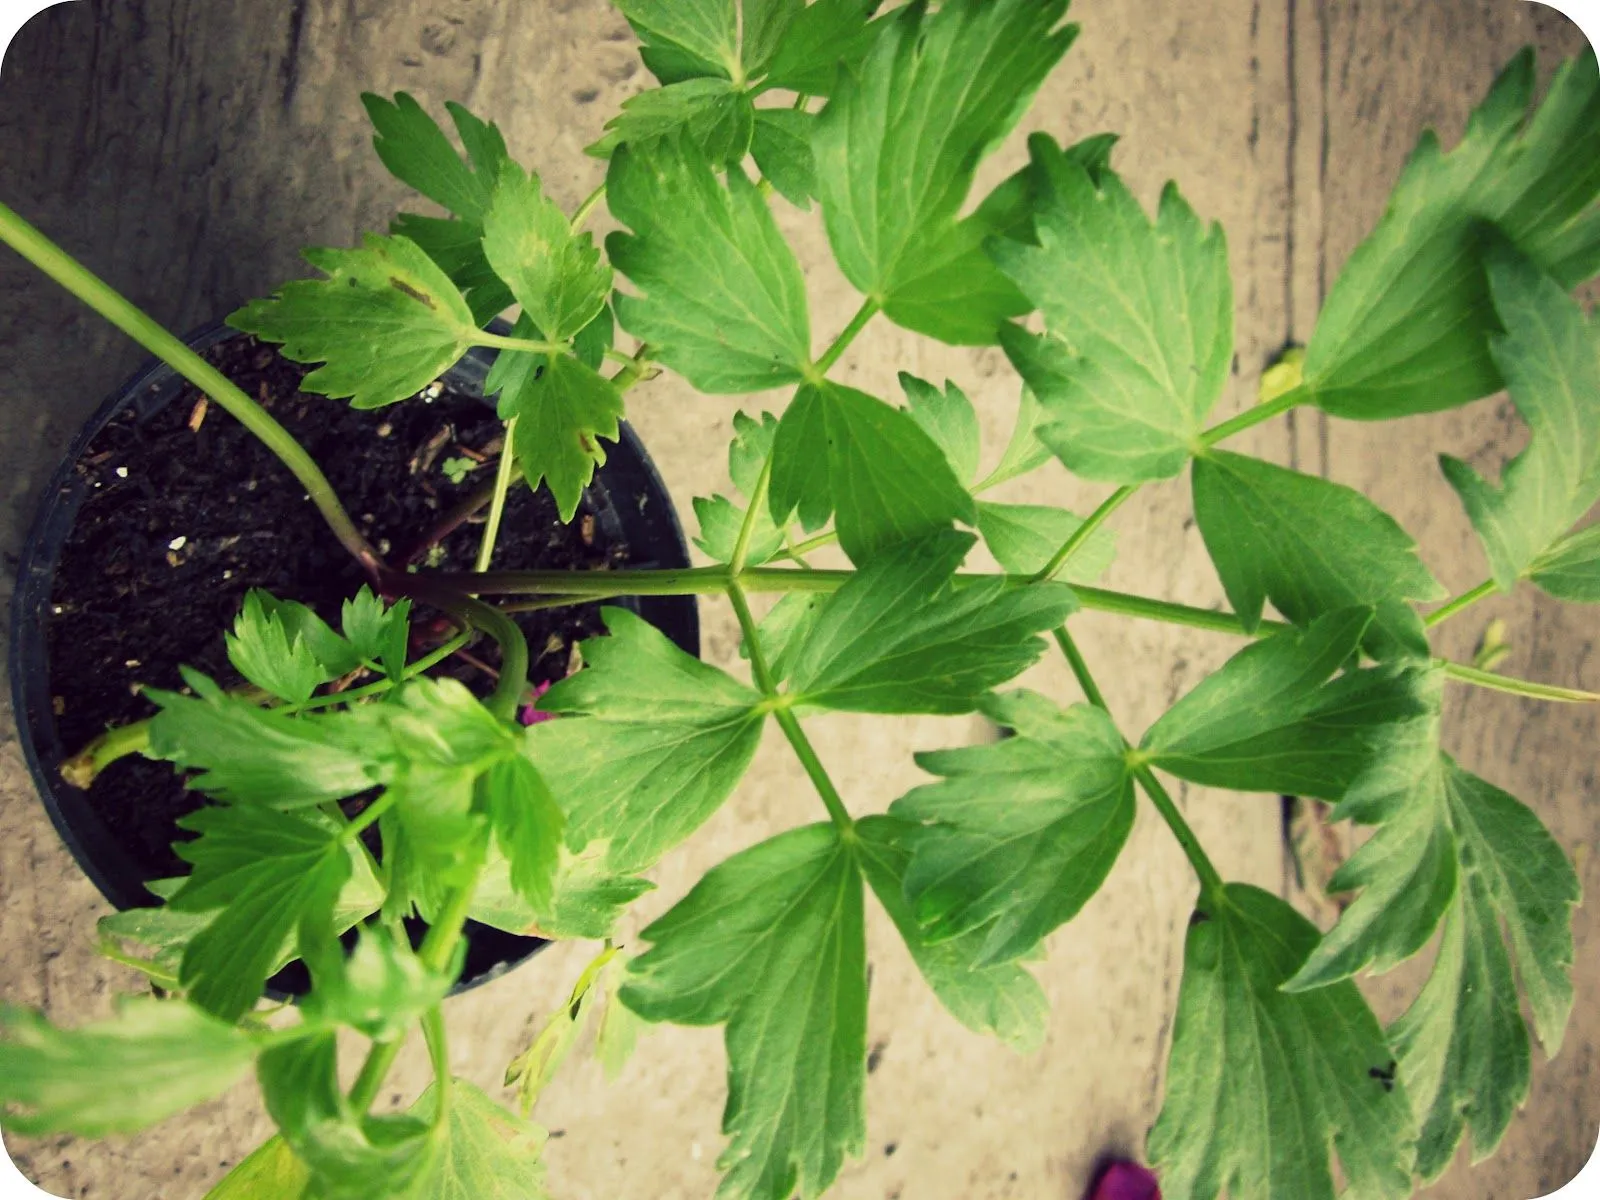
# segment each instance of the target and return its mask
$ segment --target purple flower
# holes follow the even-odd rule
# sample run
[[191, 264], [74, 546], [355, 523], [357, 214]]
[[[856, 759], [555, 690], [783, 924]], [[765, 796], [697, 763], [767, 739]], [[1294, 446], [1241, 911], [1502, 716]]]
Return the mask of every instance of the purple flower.
[[519, 720], [522, 725], [527, 726], [556, 718], [557, 714], [539, 710], [536, 706], [537, 701], [549, 690], [550, 682], [546, 681], [537, 685], [533, 690], [533, 698], [532, 702], [524, 704], [519, 713]]
[[1161, 1200], [1161, 1194], [1156, 1176], [1148, 1169], [1138, 1164], [1123, 1160], [1115, 1160], [1106, 1165], [1099, 1173], [1091, 1190], [1088, 1200]]

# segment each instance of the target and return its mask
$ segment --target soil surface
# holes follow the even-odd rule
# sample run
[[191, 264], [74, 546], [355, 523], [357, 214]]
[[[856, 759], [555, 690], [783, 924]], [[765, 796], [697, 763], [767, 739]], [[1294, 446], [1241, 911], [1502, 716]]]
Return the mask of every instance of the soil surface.
[[[78, 464], [87, 491], [56, 573], [49, 636], [52, 696], [64, 749], [71, 754], [108, 727], [153, 715], [154, 705], [137, 693], [142, 686], [181, 689], [179, 663], [198, 668], [230, 687], [242, 681], [226, 657], [224, 637], [250, 588], [305, 602], [338, 629], [341, 603], [366, 582], [361, 568], [331, 534], [291, 473], [229, 414], [188, 390], [144, 423], [121, 417], [101, 431]], [[299, 390], [307, 369], [249, 337], [238, 337], [214, 347], [204, 356], [274, 415], [322, 467], [342, 502], [381, 554], [408, 548], [461, 498], [492, 478], [503, 429], [492, 408], [477, 398], [432, 386], [418, 397], [374, 412]], [[174, 822], [203, 801], [167, 764], [131, 757], [108, 767], [88, 792], [91, 805], [153, 879], [187, 872], [170, 845], [183, 835]], [[588, 502], [571, 525], [562, 525], [549, 491], [516, 487], [509, 498], [493, 562], [499, 568], [583, 569], [621, 562], [628, 548], [608, 542]], [[596, 605], [518, 615], [530, 647], [532, 683], [550, 682], [566, 675], [574, 642], [603, 631]], [[454, 657], [438, 668], [485, 695], [492, 689], [499, 648], [482, 638], [465, 657]], [[482, 531], [481, 518], [458, 528], [425, 561], [442, 569], [471, 570]], [[423, 653], [453, 631], [438, 615], [419, 607], [413, 611], [413, 651]]]

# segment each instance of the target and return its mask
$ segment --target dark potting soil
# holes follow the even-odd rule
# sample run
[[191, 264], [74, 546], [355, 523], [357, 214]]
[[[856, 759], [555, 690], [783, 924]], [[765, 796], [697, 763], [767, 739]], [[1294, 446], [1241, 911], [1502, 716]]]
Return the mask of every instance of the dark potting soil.
[[[223, 636], [253, 586], [307, 604], [338, 629], [341, 604], [366, 582], [361, 568], [333, 536], [290, 472], [230, 415], [191, 390], [141, 424], [126, 416], [107, 425], [77, 464], [87, 489], [55, 575], [48, 639], [52, 698], [63, 748], [70, 756], [105, 729], [153, 715], [155, 705], [138, 694], [140, 686], [180, 689], [179, 663], [198, 668], [228, 687], [242, 682], [227, 660]], [[493, 409], [480, 400], [434, 386], [419, 396], [374, 412], [298, 390], [307, 369], [251, 338], [237, 337], [216, 345], [204, 356], [272, 413], [309, 452], [367, 538], [385, 555], [411, 545], [461, 499], [493, 477], [502, 431]], [[151, 879], [187, 873], [170, 844], [184, 836], [174, 823], [203, 802], [167, 764], [130, 756], [108, 767], [88, 791], [89, 802]], [[608, 541], [587, 502], [571, 525], [562, 525], [548, 490], [516, 487], [508, 500], [493, 559], [496, 568], [585, 569], [620, 563], [628, 548]], [[532, 683], [553, 681], [567, 674], [573, 642], [603, 632], [597, 605], [518, 615], [530, 647]], [[499, 648], [484, 638], [465, 656], [452, 657], [433, 673], [456, 677], [482, 696], [492, 690]], [[449, 534], [426, 562], [441, 569], [471, 571], [482, 533], [481, 517]], [[413, 609], [413, 651], [426, 652], [451, 630], [437, 615], [420, 606]], [[447, 461], [481, 457], [457, 484], [443, 471]]]

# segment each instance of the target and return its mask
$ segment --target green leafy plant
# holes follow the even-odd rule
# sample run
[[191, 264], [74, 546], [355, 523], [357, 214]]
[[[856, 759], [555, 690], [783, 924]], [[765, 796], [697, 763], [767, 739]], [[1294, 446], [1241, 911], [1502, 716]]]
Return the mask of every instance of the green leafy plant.
[[[357, 249], [307, 251], [323, 278], [293, 282], [230, 319], [315, 370], [305, 387], [368, 408], [405, 401], [474, 345], [499, 349], [488, 384], [506, 426], [477, 573], [398, 569], [365, 542], [312, 460], [255, 403], [4, 207], [0, 236], [198, 385], [281, 455], [371, 578], [335, 630], [294, 600], [252, 592], [227, 639], [242, 693], [193, 672], [147, 724], [112, 731], [70, 764], [81, 783], [117, 756], [138, 751], [184, 769], [209, 803], [185, 822], [190, 875], [153, 886], [165, 904], [104, 919], [103, 946], [157, 985], [104, 1022], [66, 1031], [18, 1008], [0, 1012], [0, 1111], [10, 1129], [103, 1135], [159, 1120], [255, 1071], [280, 1132], [218, 1186], [213, 1197], [543, 1196], [539, 1131], [448, 1072], [442, 1001], [460, 971], [464, 919], [605, 945], [507, 1078], [530, 1106], [602, 1001], [602, 1055], [614, 1066], [643, 1022], [724, 1026], [729, 1068], [721, 1197], [758, 1200], [821, 1196], [866, 1141], [867, 893], [884, 908], [935, 995], [957, 1020], [1025, 1052], [1041, 1040], [1049, 1009], [1028, 965], [1097, 890], [1123, 849], [1142, 794], [1169, 826], [1197, 876], [1162, 1112], [1147, 1146], [1168, 1197], [1235, 1200], [1404, 1195], [1441, 1172], [1465, 1137], [1486, 1157], [1528, 1093], [1532, 1036], [1555, 1053], [1571, 1007], [1573, 866], [1530, 808], [1450, 759], [1441, 716], [1445, 688], [1479, 685], [1555, 703], [1600, 696], [1493, 674], [1498, 632], [1472, 665], [1435, 657], [1428, 632], [1484, 597], [1529, 583], [1564, 601], [1600, 602], [1600, 525], [1582, 525], [1600, 494], [1600, 331], [1570, 290], [1600, 270], [1600, 79], [1592, 53], [1563, 66], [1537, 107], [1531, 54], [1509, 64], [1451, 152], [1424, 136], [1379, 223], [1338, 277], [1306, 349], [1270, 371], [1260, 402], [1219, 423], [1235, 347], [1227, 241], [1169, 185], [1152, 217], [1112, 167], [1113, 136], [1029, 139], [1029, 163], [973, 205], [973, 179], [1074, 40], [1064, 0], [919, 0], [882, 12], [865, 0], [620, 0], [660, 86], [629, 100], [589, 152], [609, 160], [605, 184], [569, 216], [513, 158], [495, 125], [449, 107], [464, 154], [411, 97], [366, 98], [383, 164], [449, 215], [404, 214]], [[634, 386], [663, 367], [710, 394], [778, 393], [769, 412], [734, 414], [728, 469], [738, 494], [695, 500], [707, 566], [684, 570], [486, 571], [508, 488], [547, 486], [570, 521]], [[1445, 604], [1412, 538], [1355, 490], [1221, 448], [1231, 436], [1303, 405], [1366, 421], [1467, 405], [1506, 387], [1529, 428], [1529, 444], [1494, 484], [1450, 458], [1442, 466], [1482, 539], [1493, 577]], [[1349, 903], [1325, 932], [1276, 897], [1220, 876], [1161, 778], [1317, 800], [1371, 835], [1329, 882]], [[795, 751], [827, 817], [753, 845], [715, 867], [622, 955], [610, 938], [655, 864], [694, 833], [737, 788], [770, 721]], [[1236, 635], [1241, 650], [1133, 740], [1108, 710], [1069, 624], [1082, 609]], [[606, 609], [607, 635], [582, 644], [584, 668], [538, 697], [527, 689], [527, 651], [507, 609], [663, 593], [722, 596], [737, 615], [749, 680], [692, 658], [626, 608]], [[985, 713], [1013, 736], [918, 757], [930, 778], [878, 814], [854, 816], [806, 734], [806, 717], [825, 713]], [[975, 411], [960, 387], [901, 376], [904, 406], [829, 377], [858, 334], [879, 316], [945, 343], [1000, 345], [1023, 381], [1014, 434], [987, 476]], [[1094, 586], [1116, 551], [1106, 521], [1141, 485], [1189, 471], [1198, 526], [1233, 611], [1202, 610]], [[819, 215], [861, 309], [819, 354], [798, 262], [773, 219], [773, 195]], [[1116, 489], [1088, 516], [982, 497], [1050, 460]], [[1438, 941], [1432, 973], [1402, 1018], [1382, 1027], [1355, 984]], [[369, 1111], [406, 1031], [421, 1024], [438, 1078], [404, 1113]], [[427, 671], [478, 635], [499, 641], [504, 667], [486, 700]], [[1063, 652], [1085, 695], [1071, 707], [1004, 686], [1048, 650]], [[291, 1017], [257, 1009], [265, 979], [294, 957], [308, 963], [314, 987]], [[456, 631], [430, 654], [408, 652], [412, 605], [443, 611]], [[334, 1050], [341, 1029], [370, 1043], [354, 1085], [341, 1087]], [[597, 244], [583, 226], [602, 201], [624, 228]], [[851, 569], [816, 568], [807, 558], [837, 541]], [[961, 569], [981, 540], [1002, 571]], [[413, 913], [430, 927], [415, 950], [398, 931]], [[484, 327], [514, 304], [510, 335]]]

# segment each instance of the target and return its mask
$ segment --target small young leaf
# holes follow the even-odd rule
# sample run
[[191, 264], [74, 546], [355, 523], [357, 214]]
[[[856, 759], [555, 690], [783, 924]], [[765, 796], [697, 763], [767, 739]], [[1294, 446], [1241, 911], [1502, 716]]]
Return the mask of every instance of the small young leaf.
[[830, 241], [844, 274], [859, 290], [880, 300], [889, 318], [921, 332], [956, 342], [992, 342], [1001, 321], [1027, 310], [1026, 303], [986, 259], [981, 246], [989, 228], [957, 219], [979, 162], [1009, 132], [1046, 75], [1068, 49], [1077, 29], [1059, 25], [1067, 0], [954, 0], [931, 13], [923, 3], [906, 6], [887, 18], [860, 70], [841, 71], [813, 138], [821, 203]]
[[[1082, 519], [1064, 510], [1047, 506], [1008, 504], [978, 501], [978, 526], [981, 536], [1003, 570], [1013, 574], [1031, 575], [1043, 569], [1066, 541], [1082, 525]], [[1092, 583], [1108, 570], [1115, 556], [1116, 536], [1113, 530], [1102, 527], [1091, 534], [1068, 562], [1061, 576], [1067, 582]]]
[[262, 597], [266, 594], [253, 588], [247, 595], [231, 631], [225, 635], [227, 653], [231, 663], [247, 680], [275, 696], [297, 705], [308, 700], [316, 687], [334, 676], [324, 671], [315, 654], [298, 633], [290, 634], [279, 614], [264, 607]]
[[792, 109], [758, 109], [755, 113], [751, 152], [761, 173], [782, 196], [801, 209], [809, 209], [811, 198], [817, 195], [818, 187], [816, 162], [811, 146], [811, 135], [816, 119], [814, 115]]
[[610, 636], [581, 643], [586, 669], [554, 685], [540, 703], [541, 710], [563, 714], [563, 719], [532, 726], [529, 752], [568, 815], [567, 842], [576, 851], [592, 840], [610, 839], [607, 867], [618, 873], [645, 868], [696, 829], [731, 793], [755, 752], [763, 722], [759, 694], [712, 666], [685, 653], [640, 618], [623, 608], [602, 609]]
[[738, 46], [738, 19], [734, 0], [619, 0], [618, 6], [649, 44], [669, 43], [678, 50], [725, 72], [731, 71], [740, 61]]
[[772, 514], [781, 522], [797, 511], [804, 527], [817, 528], [834, 512], [841, 546], [858, 566], [890, 546], [948, 529], [954, 521], [976, 522], [975, 506], [938, 446], [909, 414], [852, 388], [826, 381], [802, 387], [783, 415], [775, 440], [770, 498]]
[[990, 1033], [1022, 1054], [1037, 1051], [1047, 1033], [1049, 1009], [1042, 989], [1030, 973], [1015, 963], [976, 965], [984, 931], [935, 942], [921, 929], [903, 892], [911, 856], [906, 840], [915, 827], [892, 816], [869, 816], [857, 825], [862, 873], [900, 933], [925, 980], [948, 1011], [965, 1026], [979, 1033]]
[[416, 244], [403, 237], [367, 234], [361, 249], [308, 248], [303, 256], [329, 278], [286, 283], [273, 298], [254, 301], [227, 317], [229, 326], [281, 345], [283, 355], [299, 363], [323, 363], [303, 379], [301, 390], [350, 400], [359, 410], [383, 407], [417, 393], [455, 363], [476, 340], [477, 321], [455, 284]]
[[143, 1129], [226, 1090], [245, 1075], [258, 1049], [256, 1038], [184, 1001], [122, 997], [114, 1017], [69, 1031], [50, 1024], [40, 1012], [12, 1006], [0, 1006], [0, 1116], [7, 1131], [23, 1134], [66, 1133], [95, 1138]]
[[1504, 385], [1487, 346], [1496, 321], [1479, 255], [1483, 222], [1491, 223], [1564, 288], [1581, 283], [1600, 267], [1600, 78], [1593, 48], [1559, 68], [1538, 111], [1528, 116], [1537, 81], [1531, 48], [1509, 63], [1471, 118], [1459, 146], [1443, 155], [1433, 131], [1424, 133], [1397, 182], [1382, 221], [1350, 257], [1328, 296], [1308, 345], [1303, 378], [1317, 405], [1336, 416], [1373, 420], [1450, 408], [1495, 392]]
[[918, 787], [895, 802], [889, 813], [914, 824], [901, 841], [912, 857], [905, 879], [905, 895], [930, 944], [981, 931], [974, 962], [978, 967], [1014, 960], [1031, 952], [1043, 938], [1076, 915], [1104, 881], [1128, 836], [1135, 813], [1133, 786], [1122, 737], [1104, 712], [1083, 703], [1063, 710], [1036, 693], [1022, 691], [986, 698], [982, 711], [1017, 735], [994, 744], [918, 755], [917, 763], [942, 781]]
[[505, 144], [497, 126], [486, 124], [456, 104], [447, 106], [472, 160], [472, 169], [467, 166], [440, 127], [408, 93], [396, 93], [393, 103], [369, 92], [360, 96], [376, 130], [373, 146], [386, 167], [401, 181], [468, 221], [480, 220], [490, 204], [490, 198], [502, 167], [508, 160]]
[[365, 925], [355, 946], [347, 958], [342, 946], [330, 935], [313, 937], [306, 954], [314, 984], [312, 992], [300, 1003], [306, 1022], [349, 1026], [371, 1039], [386, 1040], [403, 1035], [412, 1023], [447, 994], [459, 970], [439, 974], [428, 969], [408, 945], [402, 945], [385, 925]]
[[1059, 152], [1045, 140], [1034, 139], [1035, 162], [1047, 188], [1035, 216], [1037, 246], [1001, 237], [988, 246], [995, 260], [1043, 314], [1048, 332], [1041, 338], [1012, 325], [1001, 329], [1001, 344], [1047, 413], [1039, 435], [1073, 472], [1086, 478], [1124, 484], [1177, 475], [1192, 455], [1204, 421], [1228, 382], [1233, 352], [1233, 302], [1225, 239], [1219, 225], [1205, 226], [1171, 184], [1164, 190], [1154, 223], [1119, 178], [1106, 167], [1094, 174], [1072, 154]]
[[910, 412], [919, 425], [941, 448], [960, 482], [969, 486], [976, 474], [981, 444], [977, 415], [967, 397], [953, 381], [946, 381], [943, 393], [933, 385], [902, 371], [898, 378], [910, 404]]
[[692, 78], [640, 93], [623, 102], [620, 113], [606, 123], [604, 136], [585, 149], [590, 156], [610, 158], [618, 147], [625, 144], [637, 150], [649, 150], [654, 143], [682, 138], [696, 146], [710, 164], [737, 169], [752, 145], [756, 114], [745, 91], [720, 78]]
[[767, 84], [812, 96], [830, 96], [840, 70], [855, 72], [871, 50], [882, 23], [869, 22], [882, 0], [812, 0], [789, 24], [767, 64]]
[[310, 608], [298, 602], [280, 599], [261, 589], [252, 589], [245, 600], [248, 606], [250, 595], [255, 595], [263, 614], [277, 618], [291, 642], [297, 638], [307, 646], [322, 669], [325, 679], [330, 680], [351, 672], [361, 664], [362, 657], [346, 638], [340, 636]]
[[705, 393], [752, 392], [799, 381], [809, 362], [810, 329], [804, 281], [794, 254], [782, 237], [761, 194], [736, 165], [727, 172], [727, 187], [719, 183], [705, 154], [686, 139], [639, 148], [624, 146], [613, 156], [608, 178], [608, 201], [613, 214], [635, 232], [610, 234], [606, 246], [613, 265], [645, 293], [641, 296], [617, 295], [617, 317], [625, 328], [657, 348], [656, 357]]
[[566, 1000], [552, 1011], [526, 1050], [509, 1064], [505, 1072], [504, 1086], [517, 1088], [519, 1109], [525, 1116], [531, 1113], [544, 1089], [560, 1069], [585, 1026], [592, 1011], [604, 999], [598, 987], [600, 974], [617, 955], [616, 948], [607, 945], [583, 969]]
[[498, 409], [502, 420], [518, 419], [512, 440], [518, 466], [532, 489], [545, 480], [555, 498], [562, 521], [571, 522], [596, 466], [604, 464], [606, 455], [600, 439], [616, 442], [620, 435], [618, 423], [624, 412], [622, 397], [615, 384], [570, 354], [553, 355], [543, 370], [528, 371], [518, 389], [501, 392]]
[[406, 653], [409, 641], [409, 617], [411, 602], [409, 598], [403, 598], [388, 606], [364, 584], [356, 596], [343, 601], [341, 616], [341, 629], [361, 660], [380, 663], [392, 681], [399, 679], [406, 665]]
[[491, 825], [501, 851], [509, 862], [509, 879], [516, 891], [538, 911], [548, 911], [552, 905], [566, 819], [545, 781], [527, 757], [519, 754], [506, 758], [488, 770], [483, 779]]
[[699, 1025], [727, 1024], [728, 1090], [723, 1126], [731, 1141], [717, 1163], [727, 1173], [718, 1194], [732, 1200], [788, 1200], [797, 1190], [806, 1197], [820, 1196], [835, 1180], [846, 1156], [860, 1154], [865, 1140], [864, 1111], [867, 985], [861, 880], [854, 853], [831, 825], [812, 825], [789, 831], [736, 855], [711, 870], [681, 902], [641, 933], [652, 947], [635, 960], [620, 999], [647, 1021]]
[[1147, 731], [1141, 749], [1152, 764], [1179, 777], [1208, 786], [1339, 800], [1378, 757], [1391, 726], [1428, 712], [1424, 670], [1384, 667], [1350, 671], [1328, 678], [1351, 659], [1371, 618], [1371, 609], [1343, 609], [1315, 620], [1305, 631], [1287, 630], [1248, 646], [1182, 698]]
[[[758, 492], [762, 472], [771, 453], [778, 423], [770, 413], [763, 413], [758, 421], [739, 411], [734, 418], [735, 436], [729, 447], [730, 477], [747, 498]], [[693, 503], [701, 528], [701, 536], [695, 539], [697, 545], [718, 562], [731, 562], [747, 510], [733, 501], [719, 495], [709, 499], [697, 497]], [[773, 521], [765, 496], [747, 550], [747, 565], [760, 565], [784, 546], [784, 532]]]
[[1557, 598], [1573, 602], [1600, 603], [1600, 524], [1594, 524], [1559, 541], [1532, 563], [1527, 576], [1543, 590]]
[[1057, 627], [1076, 607], [1075, 597], [1064, 585], [1049, 583], [1009, 589], [997, 578], [953, 587], [952, 574], [975, 541], [971, 535], [949, 531], [924, 540], [902, 544], [872, 560], [824, 602], [815, 627], [796, 659], [790, 689], [797, 705], [867, 713], [960, 713], [974, 710], [985, 691], [1014, 677], [1037, 659], [1045, 644], [1031, 635]]
[[1378, 612], [1364, 646], [1378, 658], [1429, 655], [1426, 635], [1408, 601], [1438, 600], [1444, 593], [1418, 555], [1415, 541], [1389, 516], [1355, 489], [1243, 456], [1212, 449], [1194, 463], [1193, 492], [1197, 523], [1233, 608], [1249, 630], [1255, 628], [1267, 598], [1292, 622], [1303, 626], [1322, 614], [1355, 605], [1374, 605]]
[[1440, 460], [1447, 478], [1457, 490], [1482, 541], [1499, 588], [1509, 592], [1543, 555], [1581, 520], [1600, 497], [1600, 323], [1586, 317], [1583, 307], [1561, 286], [1503, 240], [1494, 239], [1486, 257], [1490, 289], [1504, 333], [1490, 338], [1490, 354], [1530, 432], [1529, 445], [1504, 468], [1499, 489], [1485, 482], [1468, 464], [1445, 455]]
[[1331, 1155], [1336, 1151], [1351, 1196], [1398, 1199], [1410, 1195], [1414, 1122], [1382, 1030], [1353, 982], [1346, 981], [1300, 994], [1279, 991], [1317, 939], [1317, 929], [1276, 896], [1242, 884], [1231, 884], [1219, 904], [1203, 900], [1189, 926], [1163, 1106], [1147, 1146], [1165, 1194], [1208, 1200], [1226, 1193], [1230, 1200], [1335, 1200]]
[[538, 176], [525, 175], [515, 164], [508, 164], [495, 188], [492, 203], [483, 220], [483, 250], [489, 265], [509, 286], [518, 303], [547, 340], [560, 342], [574, 336], [600, 313], [611, 290], [611, 269], [602, 262], [590, 234], [576, 235], [566, 214], [544, 194]]

